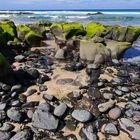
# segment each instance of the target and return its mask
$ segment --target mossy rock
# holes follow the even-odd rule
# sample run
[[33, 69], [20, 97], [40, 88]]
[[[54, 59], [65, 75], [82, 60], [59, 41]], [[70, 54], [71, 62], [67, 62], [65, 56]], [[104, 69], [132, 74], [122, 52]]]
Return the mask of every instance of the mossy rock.
[[8, 41], [13, 40], [16, 36], [17, 38], [17, 33], [15, 24], [14, 23], [14, 22], [7, 20], [5, 21], [0, 22], [0, 44], [3, 45], [7, 44]]
[[35, 31], [30, 31], [30, 32], [26, 34], [24, 41], [26, 41], [28, 45], [30, 45], [32, 47], [37, 47], [41, 46], [41, 43], [43, 39], [43, 36], [39, 34], [34, 32]]
[[53, 24], [51, 22], [46, 20], [44, 21], [42, 21], [38, 20], [37, 22], [36, 20], [36, 25], [42, 25], [46, 27], [49, 27]]
[[23, 41], [24, 41], [25, 35], [32, 30], [27, 26], [23, 24], [19, 24], [17, 27], [18, 37], [20, 39]]
[[11, 21], [4, 21], [0, 23], [0, 26], [4, 31], [5, 32], [9, 33], [12, 37], [16, 37], [17, 35], [17, 33], [16, 28], [13, 22]]
[[74, 36], [85, 36], [86, 35], [86, 31], [78, 29], [72, 29], [65, 35], [67, 40], [68, 39], [69, 39], [73, 37]]
[[56, 26], [63, 30], [64, 31], [70, 31], [72, 29], [76, 29], [83, 30], [84, 28], [82, 24], [83, 23], [77, 22], [73, 22], [75, 23], [56, 23], [52, 24], [51, 28], [55, 26]]
[[125, 41], [130, 42], [132, 42], [136, 40], [140, 34], [140, 28], [131, 26], [128, 26], [127, 29], [126, 38], [125, 36]]
[[58, 29], [59, 27], [61, 31], [62, 29], [62, 33], [61, 36], [64, 36], [65, 39], [68, 39], [74, 37], [72, 36], [77, 36], [82, 35], [82, 36], [86, 34], [86, 31], [85, 33], [83, 25], [79, 22], [76, 22], [72, 23], [55, 23], [51, 25], [53, 26], [49, 27], [54, 30], [55, 29], [59, 30]]
[[94, 22], [89, 22], [86, 26], [87, 37], [91, 38], [95, 36], [98, 32], [102, 32], [106, 30], [106, 27], [102, 24]]
[[29, 27], [29, 28], [36, 33], [42, 35], [45, 39], [46, 35], [46, 30], [45, 26], [41, 25], [33, 24], [31, 24], [27, 26]]

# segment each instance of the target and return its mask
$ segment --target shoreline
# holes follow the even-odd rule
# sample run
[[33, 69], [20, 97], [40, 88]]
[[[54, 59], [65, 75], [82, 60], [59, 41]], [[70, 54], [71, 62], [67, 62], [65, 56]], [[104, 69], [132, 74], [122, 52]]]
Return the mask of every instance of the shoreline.
[[82, 23], [78, 22], [72, 23], [52, 23], [48, 21], [43, 22], [39, 21], [33, 24], [20, 24], [16, 25], [12, 20], [5, 20], [0, 22], [0, 94], [0, 118], [1, 122], [0, 131], [0, 138], [6, 140], [15, 140], [19, 139], [32, 140], [72, 140], [70, 139], [81, 140], [112, 139], [110, 140], [124, 139], [131, 140], [140, 138], [140, 90], [139, 86], [140, 82], [140, 66], [123, 62], [123, 54], [131, 53], [132, 44], [134, 43], [135, 45], [134, 49], [137, 49], [139, 43], [140, 28], [130, 26], [126, 27], [118, 26], [107, 26], [100, 23], [90, 22], [84, 27]]

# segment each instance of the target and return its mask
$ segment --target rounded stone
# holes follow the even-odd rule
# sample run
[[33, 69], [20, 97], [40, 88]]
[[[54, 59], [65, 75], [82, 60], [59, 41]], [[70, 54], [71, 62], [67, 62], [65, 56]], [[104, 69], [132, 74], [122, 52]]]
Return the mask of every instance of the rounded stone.
[[64, 115], [67, 109], [67, 105], [64, 103], [62, 103], [54, 109], [54, 115], [59, 117]]
[[114, 120], [118, 119], [121, 115], [121, 109], [117, 107], [116, 107], [112, 109], [111, 109], [108, 114], [110, 118]]
[[76, 109], [78, 110], [74, 110], [72, 113], [72, 117], [77, 120], [81, 122], [85, 122], [89, 121], [92, 117], [92, 115], [89, 111], [85, 110]]

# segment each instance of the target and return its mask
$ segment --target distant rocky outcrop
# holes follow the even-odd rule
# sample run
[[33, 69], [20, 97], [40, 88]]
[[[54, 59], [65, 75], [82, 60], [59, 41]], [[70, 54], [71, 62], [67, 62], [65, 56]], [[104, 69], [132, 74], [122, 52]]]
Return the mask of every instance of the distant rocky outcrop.
[[103, 13], [101, 12], [98, 12], [94, 13], [89, 13], [86, 15], [103, 15]]

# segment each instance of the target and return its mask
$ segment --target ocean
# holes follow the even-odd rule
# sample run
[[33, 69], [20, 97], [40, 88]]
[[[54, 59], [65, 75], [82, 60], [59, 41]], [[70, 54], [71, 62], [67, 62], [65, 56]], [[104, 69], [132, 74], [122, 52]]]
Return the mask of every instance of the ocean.
[[[131, 25], [140, 27], [140, 10], [136, 9], [126, 10], [103, 10], [97, 9], [99, 10], [42, 10], [38, 10], [32, 11], [34, 10], [22, 11], [23, 10], [17, 11], [0, 11], [0, 20], [3, 19], [10, 19], [14, 21], [18, 24], [21, 23], [26, 23], [24, 24], [32, 23], [38, 20], [42, 21], [47, 20], [51, 21], [52, 22], [60, 22], [64, 21], [69, 22], [81, 22], [84, 24], [85, 24], [91, 21], [99, 22], [108, 25], [119, 25], [126, 26]], [[91, 15], [92, 14], [97, 12], [101, 12], [104, 14], [98, 15]], [[89, 14], [90, 12], [90, 15]]]

